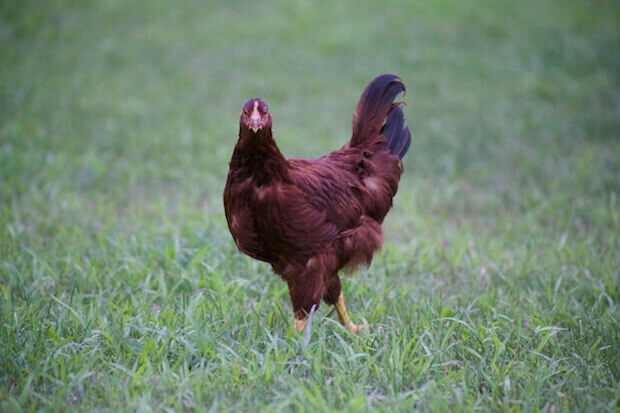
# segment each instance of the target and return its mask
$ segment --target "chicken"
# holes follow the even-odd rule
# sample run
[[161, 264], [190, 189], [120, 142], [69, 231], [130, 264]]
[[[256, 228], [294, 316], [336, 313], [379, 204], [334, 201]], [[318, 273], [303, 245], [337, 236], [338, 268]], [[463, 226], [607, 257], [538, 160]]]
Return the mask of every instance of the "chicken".
[[406, 88], [396, 75], [384, 74], [374, 79], [363, 92], [354, 114], [352, 138], [340, 149], [317, 159], [285, 159], [272, 137], [272, 117], [263, 99], [249, 99], [240, 114], [239, 138], [233, 152], [223, 198], [228, 226], [238, 248], [252, 258], [266, 262], [287, 282], [295, 318], [294, 325], [297, 331], [304, 330], [309, 312], [317, 308], [321, 300], [335, 306], [340, 322], [354, 333], [367, 326], [358, 326], [351, 321], [344, 302], [339, 275], [340, 270], [352, 270], [361, 264], [369, 265], [375, 251], [381, 248], [383, 240], [381, 224], [392, 204], [403, 169], [401, 160], [409, 148], [412, 134], [404, 124], [403, 112], [394, 98]]

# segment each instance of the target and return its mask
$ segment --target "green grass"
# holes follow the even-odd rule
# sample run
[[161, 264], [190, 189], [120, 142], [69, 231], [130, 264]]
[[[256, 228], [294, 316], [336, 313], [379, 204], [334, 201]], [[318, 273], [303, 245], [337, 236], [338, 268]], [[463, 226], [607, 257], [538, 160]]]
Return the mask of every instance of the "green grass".
[[[130, 411], [172, 409], [365, 410], [577, 410], [618, 411], [620, 402], [619, 282], [620, 108], [620, 8], [615, 1], [434, 1], [363, 5], [357, 2], [235, 2], [218, 6], [200, 2], [103, 2], [7, 0], [0, 7], [0, 411], [110, 408]], [[350, 135], [351, 114], [363, 88], [375, 75], [389, 71], [400, 75], [408, 87], [406, 117], [415, 134], [395, 206], [384, 224], [386, 244], [370, 268], [345, 279], [344, 292], [354, 319], [372, 323], [372, 330], [357, 338], [338, 325], [330, 309], [322, 305], [315, 318], [309, 343], [293, 332], [287, 286], [265, 266], [238, 253], [226, 228], [221, 198], [229, 158], [236, 140], [239, 110], [246, 98], [261, 96], [271, 105], [278, 144], [287, 156], [319, 156], [342, 145]]]

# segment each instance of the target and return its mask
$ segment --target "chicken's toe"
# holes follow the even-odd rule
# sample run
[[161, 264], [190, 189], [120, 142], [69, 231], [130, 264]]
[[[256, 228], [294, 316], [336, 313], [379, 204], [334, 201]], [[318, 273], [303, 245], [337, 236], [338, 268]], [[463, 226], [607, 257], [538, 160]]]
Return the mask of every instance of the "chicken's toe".
[[294, 325], [295, 331], [299, 333], [303, 331], [304, 330], [307, 323], [307, 318], [301, 319], [295, 318], [294, 323]]
[[370, 325], [368, 324], [358, 324], [358, 325], [351, 323], [349, 323], [348, 327], [353, 334], [357, 334], [364, 330], [370, 330]]

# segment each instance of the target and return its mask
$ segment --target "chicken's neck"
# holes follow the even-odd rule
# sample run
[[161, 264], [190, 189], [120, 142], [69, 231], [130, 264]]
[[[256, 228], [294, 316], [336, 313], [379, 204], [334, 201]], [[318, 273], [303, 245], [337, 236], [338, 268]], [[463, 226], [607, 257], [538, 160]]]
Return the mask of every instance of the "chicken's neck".
[[239, 140], [234, 150], [232, 158], [229, 166], [238, 170], [239, 178], [244, 179], [251, 176], [260, 185], [267, 183], [274, 179], [279, 180], [287, 180], [287, 175], [286, 160], [278, 148], [274, 140], [270, 129], [259, 130], [257, 134], [246, 128], [241, 127], [239, 135]]

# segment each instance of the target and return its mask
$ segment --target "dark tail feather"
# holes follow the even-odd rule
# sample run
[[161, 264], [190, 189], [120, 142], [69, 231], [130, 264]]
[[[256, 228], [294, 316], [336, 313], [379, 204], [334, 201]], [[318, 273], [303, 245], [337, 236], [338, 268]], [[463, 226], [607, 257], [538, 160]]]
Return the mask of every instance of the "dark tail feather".
[[397, 95], [405, 90], [405, 86], [397, 76], [389, 74], [385, 74], [377, 77], [367, 86], [362, 95], [356, 109], [356, 112], [353, 118], [353, 135], [351, 140], [348, 145], [351, 147], [363, 147], [371, 149], [375, 149], [378, 144], [382, 143], [381, 130], [387, 115], [396, 107], [393, 103], [394, 99]]
[[397, 105], [393, 105], [387, 116], [385, 124], [381, 130], [381, 133], [386, 139], [384, 146], [388, 148], [389, 152], [402, 158], [406, 153], [411, 143], [411, 135], [408, 127], [404, 127], [404, 116], [401, 108]]
[[411, 135], [410, 131], [408, 127], [406, 127], [403, 132], [404, 138], [404, 144], [403, 146], [398, 153], [398, 156], [402, 159], [407, 152], [410, 146], [411, 142]]

